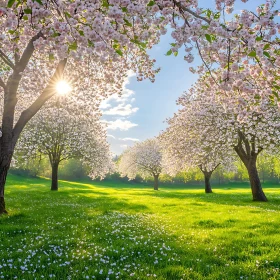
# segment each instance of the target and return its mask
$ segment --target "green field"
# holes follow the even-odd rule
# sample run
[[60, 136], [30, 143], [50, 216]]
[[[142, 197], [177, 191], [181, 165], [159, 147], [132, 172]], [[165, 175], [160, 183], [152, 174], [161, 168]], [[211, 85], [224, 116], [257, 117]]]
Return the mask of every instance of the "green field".
[[277, 185], [264, 186], [269, 202], [265, 203], [252, 202], [249, 185], [226, 185], [215, 189], [213, 194], [204, 194], [203, 186], [179, 188], [162, 188], [157, 192], [150, 187], [136, 184], [97, 183], [87, 184], [61, 181], [58, 193], [49, 191], [50, 180], [41, 179], [29, 179], [9, 175], [6, 191], [6, 202], [9, 215], [0, 217], [0, 279], [218, 279], [280, 279], [280, 191]]

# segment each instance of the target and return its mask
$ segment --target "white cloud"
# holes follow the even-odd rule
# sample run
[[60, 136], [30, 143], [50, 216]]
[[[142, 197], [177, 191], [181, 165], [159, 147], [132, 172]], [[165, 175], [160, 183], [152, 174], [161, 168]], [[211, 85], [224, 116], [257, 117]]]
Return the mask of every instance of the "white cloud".
[[111, 108], [114, 106], [110, 103], [122, 103], [120, 104], [130, 103], [135, 101], [135, 98], [132, 98], [130, 97], [136, 93], [132, 90], [125, 87], [131, 82], [128, 80], [136, 74], [131, 71], [128, 71], [128, 75], [124, 82], [123, 87], [122, 93], [121, 95], [115, 94], [112, 95], [107, 99], [101, 102], [100, 108], [102, 109], [106, 109]]
[[128, 138], [119, 138], [119, 140], [124, 141], [131, 141], [136, 142], [140, 141], [140, 140], [136, 138], [132, 138], [126, 137]]
[[139, 108], [135, 107], [134, 109], [131, 104], [126, 104], [126, 106], [124, 103], [120, 104], [115, 107], [113, 107], [106, 111], [102, 111], [103, 115], [113, 115], [128, 116], [138, 111]]
[[103, 122], [107, 123], [107, 129], [110, 130], [116, 130], [118, 129], [122, 131], [126, 131], [133, 127], [135, 127], [139, 125], [134, 123], [133, 123], [127, 120], [124, 120], [118, 119], [114, 121], [105, 121]]
[[111, 95], [110, 97], [105, 100], [101, 102], [100, 108], [107, 108], [109, 104], [109, 107], [111, 107], [111, 104], [108, 103], [113, 102], [122, 103], [129, 102], [130, 97], [136, 93], [133, 90], [125, 88], [124, 87], [121, 95], [115, 94]]
[[100, 107], [100, 109], [106, 109], [111, 107], [111, 104], [110, 104], [106, 102], [108, 100], [104, 100], [106, 101], [101, 102]]
[[[134, 127], [138, 126], [138, 124], [130, 122], [127, 117], [137, 112], [140, 109], [131, 105], [131, 103], [136, 99], [131, 97], [136, 93], [132, 90], [126, 88], [130, 81], [129, 80], [132, 76], [136, 75], [130, 71], [123, 85], [123, 90], [121, 96], [115, 94], [111, 96], [106, 100], [102, 102], [100, 107], [104, 116], [108, 116], [103, 122], [106, 124], [107, 130], [117, 130], [126, 131]], [[112, 134], [107, 136], [115, 140], [117, 140]], [[114, 120], [113, 116], [119, 116], [118, 119]], [[125, 141], [137, 141], [135, 140], [124, 140]], [[118, 139], [119, 141], [123, 141], [122, 140]]]
[[107, 134], [107, 137], [111, 138], [116, 139], [116, 137], [110, 134]]

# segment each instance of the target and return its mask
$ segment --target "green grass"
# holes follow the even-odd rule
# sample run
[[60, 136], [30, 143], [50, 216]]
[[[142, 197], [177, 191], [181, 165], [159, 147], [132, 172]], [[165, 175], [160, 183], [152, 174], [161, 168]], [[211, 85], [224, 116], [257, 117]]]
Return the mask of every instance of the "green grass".
[[88, 184], [61, 181], [58, 193], [49, 191], [50, 180], [41, 179], [29, 179], [9, 175], [6, 191], [6, 203], [10, 215], [0, 217], [0, 279], [175, 279], [257, 279], [280, 279], [280, 191], [277, 186], [271, 184], [264, 188], [270, 202], [266, 203], [252, 202], [250, 190], [247, 184], [224, 185], [214, 189], [214, 194], [204, 194], [202, 186], [170, 188], [166, 187], [155, 193], [150, 187], [133, 184], [98, 183]]

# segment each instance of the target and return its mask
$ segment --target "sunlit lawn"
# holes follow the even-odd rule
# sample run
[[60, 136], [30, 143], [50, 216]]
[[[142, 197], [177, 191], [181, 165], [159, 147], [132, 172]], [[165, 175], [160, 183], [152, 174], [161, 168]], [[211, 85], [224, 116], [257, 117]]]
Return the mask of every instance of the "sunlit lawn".
[[214, 190], [214, 194], [204, 194], [202, 187], [173, 189], [166, 187], [157, 192], [150, 187], [136, 184], [123, 184], [105, 183], [89, 184], [61, 182], [59, 192], [49, 192], [50, 181], [42, 179], [28, 179], [21, 177], [9, 176], [6, 192], [6, 202], [10, 215], [0, 217], [0, 278], [9, 279], [90, 279], [244, 279], [280, 279], [280, 191], [277, 186], [270, 185], [264, 189], [270, 201], [266, 203], [251, 202], [251, 195], [248, 185], [226, 185]]

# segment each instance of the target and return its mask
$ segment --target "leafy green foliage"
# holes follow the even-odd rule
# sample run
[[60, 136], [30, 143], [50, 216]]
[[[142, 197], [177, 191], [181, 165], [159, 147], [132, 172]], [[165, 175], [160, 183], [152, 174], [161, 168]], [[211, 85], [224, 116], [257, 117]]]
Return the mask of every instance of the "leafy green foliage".
[[147, 5], [148, 6], [152, 6], [156, 3], [154, 1], [150, 1]]
[[256, 52], [255, 51], [252, 51], [247, 55], [251, 57], [256, 57]]
[[7, 5], [10, 9], [12, 7], [16, 0], [9, 0]]
[[78, 48], [77, 43], [75, 40], [71, 45], [70, 43], [68, 49], [71, 50], [77, 50], [77, 46]]
[[210, 44], [212, 42], [212, 38], [211, 37], [209, 34], [205, 34], [205, 36], [208, 42], [209, 40]]

